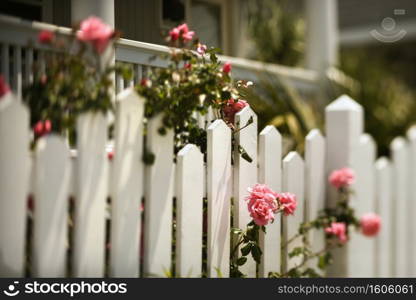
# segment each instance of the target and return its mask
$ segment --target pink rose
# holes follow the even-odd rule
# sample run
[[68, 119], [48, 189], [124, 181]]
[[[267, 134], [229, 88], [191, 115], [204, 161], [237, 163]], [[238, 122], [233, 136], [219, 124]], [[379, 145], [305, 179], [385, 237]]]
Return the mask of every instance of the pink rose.
[[248, 104], [245, 100], [240, 99], [237, 101], [233, 99], [229, 99], [227, 102], [227, 103], [223, 109], [223, 113], [226, 120], [231, 123], [234, 123], [234, 119], [235, 115], [245, 107], [249, 105]]
[[33, 130], [35, 134], [35, 136], [40, 137], [51, 132], [52, 128], [52, 124], [51, 124], [50, 120], [46, 120], [45, 122], [39, 121], [35, 124]]
[[190, 63], [186, 63], [184, 66], [185, 69], [187, 70], [191, 70], [192, 68], [192, 64]]
[[182, 24], [176, 27], [181, 34], [185, 34], [189, 32], [189, 29], [187, 24], [185, 23]]
[[110, 26], [102, 22], [101, 19], [92, 16], [88, 18], [81, 22], [80, 29], [77, 34], [77, 38], [82, 41], [87, 42], [91, 42], [95, 49], [98, 53], [102, 53], [106, 48], [111, 37], [113, 36], [114, 32]]
[[38, 35], [38, 40], [40, 43], [47, 44], [51, 43], [54, 37], [54, 33], [50, 31], [46, 30], [42, 30]]
[[197, 50], [196, 50], [198, 54], [202, 55], [205, 54], [206, 50], [207, 50], [207, 46], [203, 44], [198, 44]]
[[179, 38], [180, 32], [178, 28], [173, 28], [169, 33], [169, 34], [171, 41], [175, 41]]
[[278, 195], [278, 197], [281, 209], [282, 209], [285, 216], [292, 215], [293, 215], [297, 207], [297, 202], [296, 197], [294, 194], [290, 193], [282, 193]]
[[182, 37], [185, 42], [191, 41], [192, 40], [194, 35], [195, 35], [195, 32], [194, 31], [190, 31], [186, 33], [184, 33], [183, 32]]
[[51, 120], [46, 120], [44, 123], [44, 134], [50, 133], [52, 129], [52, 125], [50, 121]]
[[113, 160], [114, 155], [114, 151], [109, 151], [107, 154], [108, 159], [111, 161]]
[[1, 74], [0, 76], [0, 98], [1, 98], [5, 95], [10, 92], [10, 88], [8, 84], [5, 81], [4, 77]]
[[248, 188], [249, 194], [246, 198], [249, 204], [247, 204], [250, 215], [255, 223], [260, 226], [267, 225], [269, 222], [274, 220], [274, 213], [277, 212], [278, 206], [277, 200], [278, 194], [265, 185], [263, 184], [257, 184], [252, 188]]
[[179, 39], [180, 38], [182, 38], [184, 42], [187, 42], [192, 40], [195, 34], [195, 32], [193, 31], [189, 31], [188, 25], [185, 23], [184, 23], [170, 30], [169, 34], [170, 38], [171, 41], [175, 41]]
[[140, 82], [140, 85], [144, 87], [150, 88], [152, 85], [152, 84], [151, 80], [150, 80], [146, 78], [142, 78]]
[[232, 67], [230, 62], [225, 62], [227, 63], [224, 63], [222, 70], [223, 72], [227, 74], [231, 72]]
[[360, 220], [361, 230], [364, 235], [367, 236], [371, 237], [377, 235], [381, 228], [381, 217], [374, 213], [368, 213], [364, 215], [363, 215]]
[[343, 168], [334, 171], [330, 174], [329, 178], [329, 182], [335, 187], [339, 189], [340, 188], [347, 187], [354, 183], [355, 179], [355, 175], [352, 169], [348, 168]]
[[332, 235], [337, 236], [338, 240], [342, 243], [346, 243], [348, 239], [347, 240], [346, 229], [346, 224], [342, 222], [332, 222], [330, 226], [325, 228], [325, 232], [328, 234]]

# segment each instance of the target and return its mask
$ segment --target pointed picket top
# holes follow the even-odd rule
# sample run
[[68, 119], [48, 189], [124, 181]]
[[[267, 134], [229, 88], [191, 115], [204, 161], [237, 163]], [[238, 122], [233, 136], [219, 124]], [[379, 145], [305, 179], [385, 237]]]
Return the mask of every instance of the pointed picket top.
[[416, 141], [416, 125], [408, 129], [407, 133], [407, 137], [411, 142]]
[[297, 164], [302, 164], [303, 162], [303, 160], [301, 156], [295, 151], [292, 151], [288, 153], [283, 160], [284, 163]]
[[203, 155], [197, 146], [193, 144], [188, 144], [178, 152], [176, 179], [176, 260], [175, 264], [176, 272], [176, 276], [183, 277], [197, 277], [201, 276], [202, 254], [203, 221], [203, 203], [204, 181], [204, 174], [205, 170], [203, 160]]
[[391, 150], [396, 151], [400, 150], [406, 147], [407, 143], [406, 139], [402, 137], [397, 137], [395, 138], [394, 138], [390, 145], [391, 149]]
[[0, 100], [0, 114], [7, 110], [12, 109], [16, 109], [19, 111], [25, 111], [24, 113], [28, 114], [29, 116], [29, 111], [26, 105], [19, 101], [17, 97], [14, 93], [10, 92], [1, 97]]
[[390, 167], [390, 160], [386, 157], [381, 157], [375, 162], [375, 166], [377, 170], [380, 170]]
[[137, 105], [138, 103], [137, 101], [139, 101], [139, 103], [144, 102], [144, 98], [136, 92], [134, 88], [133, 87], [129, 87], [118, 93], [116, 98], [118, 102], [132, 102]]
[[375, 144], [374, 138], [369, 134], [367, 133], [363, 133], [360, 137], [360, 142], [361, 146], [363, 144]]
[[194, 144], [187, 144], [178, 152], [178, 156], [181, 157], [189, 157], [198, 156], [202, 155], [202, 154], [199, 148]]
[[268, 125], [260, 132], [260, 136], [267, 136], [271, 138], [281, 139], [281, 135], [279, 131], [272, 125]]
[[318, 129], [313, 129], [307, 134], [306, 139], [308, 141], [312, 141], [316, 140], [320, 142], [317, 143], [322, 143], [324, 142], [324, 138], [320, 130]]
[[237, 128], [240, 128], [246, 126], [247, 123], [252, 116], [253, 118], [253, 122], [248, 126], [250, 126], [253, 124], [257, 124], [257, 114], [252, 110], [250, 106], [247, 106], [245, 107], [235, 115], [235, 120], [236, 124], [238, 124]]
[[0, 97], [0, 111], [9, 105], [10, 105], [11, 102], [19, 102], [15, 94], [11, 92], [6, 93], [8, 94], [3, 95], [3, 97]]
[[342, 95], [332, 102], [326, 107], [326, 111], [357, 111], [362, 113], [364, 111], [363, 110], [362, 106], [350, 97], [347, 95]]
[[207, 130], [209, 131], [207, 132], [211, 132], [215, 130], [216, 131], [220, 129], [218, 128], [224, 128], [230, 130], [230, 129], [226, 123], [221, 119], [218, 119], [216, 120], [210, 124]]

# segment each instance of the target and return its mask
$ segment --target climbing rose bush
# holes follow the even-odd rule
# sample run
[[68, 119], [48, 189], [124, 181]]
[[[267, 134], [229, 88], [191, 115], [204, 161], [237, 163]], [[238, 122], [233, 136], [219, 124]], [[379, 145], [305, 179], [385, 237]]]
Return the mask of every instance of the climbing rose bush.
[[[207, 46], [200, 41], [195, 33], [185, 23], [171, 29], [166, 38], [169, 48], [169, 52], [161, 57], [167, 62], [167, 67], [153, 70], [136, 85], [136, 91], [145, 98], [145, 118], [151, 119], [157, 116], [162, 117], [158, 129], [159, 134], [164, 135], [170, 130], [174, 130], [175, 142], [175, 153], [188, 143], [198, 145], [202, 152], [206, 153], [207, 134], [206, 129], [211, 125], [207, 122], [201, 126], [198, 116], [204, 116], [209, 112], [213, 114], [213, 119], [221, 119], [229, 126], [233, 133], [235, 132], [234, 115], [250, 104], [242, 99], [242, 93], [249, 86], [243, 81], [234, 81], [230, 74], [231, 66], [229, 62], [223, 63], [219, 61], [218, 54], [219, 49]], [[245, 150], [235, 144], [233, 139], [233, 150], [238, 147], [238, 151], [244, 159], [251, 160]], [[154, 155], [146, 150], [145, 162], [152, 163]], [[251, 124], [252, 119], [246, 124], [239, 124], [240, 129]]]
[[108, 25], [103, 23], [99, 18], [89, 17], [81, 22], [79, 26], [73, 28], [72, 33], [68, 36], [45, 30], [39, 32], [37, 42], [48, 48], [44, 53], [44, 59], [45, 69], [37, 60], [33, 65], [33, 82], [23, 90], [23, 99], [30, 108], [31, 116], [31, 124], [33, 128], [35, 140], [49, 132], [53, 132], [68, 136], [71, 144], [75, 143], [75, 126], [77, 117], [81, 114], [87, 112], [107, 113], [113, 109], [113, 98], [114, 88], [112, 79], [114, 72], [118, 72], [125, 79], [131, 79], [131, 72], [122, 66], [115, 66], [104, 60], [103, 53], [106, 49], [113, 50], [113, 44], [118, 38], [118, 34]]

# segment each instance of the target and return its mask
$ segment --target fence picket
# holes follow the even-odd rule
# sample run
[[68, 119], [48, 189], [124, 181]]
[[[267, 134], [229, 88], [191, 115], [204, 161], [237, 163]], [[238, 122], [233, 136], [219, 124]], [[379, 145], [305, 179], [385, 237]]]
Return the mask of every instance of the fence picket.
[[24, 275], [26, 214], [27, 194], [29, 187], [30, 164], [29, 153], [29, 113], [26, 107], [17, 100], [13, 94], [9, 93], [0, 100], [0, 182], [0, 277], [20, 277]]
[[117, 96], [118, 100], [116, 106], [115, 141], [115, 154], [112, 162], [111, 191], [112, 202], [111, 211], [111, 244], [110, 263], [111, 275], [115, 277], [136, 277], [139, 275], [140, 213], [140, 207], [143, 194], [143, 170], [144, 166], [142, 162], [144, 99], [138, 96], [133, 89], [126, 89]]
[[33, 239], [33, 275], [36, 277], [64, 277], [66, 274], [66, 262], [68, 222], [68, 201], [71, 172], [71, 165], [69, 149], [64, 139], [56, 135], [52, 135], [41, 139], [37, 142], [34, 167], [34, 197], [35, 201]]
[[232, 193], [231, 147], [231, 129], [221, 120], [216, 120], [208, 127], [207, 166], [208, 166], [207, 179], [208, 213], [208, 245], [207, 249], [208, 259], [208, 277], [229, 277], [230, 239], [230, 201]]
[[[233, 222], [232, 226], [235, 228], [245, 229], [247, 224], [251, 221], [247, 207], [247, 203], [245, 199], [248, 194], [247, 188], [252, 186], [257, 183], [257, 116], [248, 105], [238, 113], [236, 114], [235, 119], [237, 133], [236, 134], [236, 144], [244, 149], [250, 157], [252, 161], [250, 162], [243, 158], [238, 149], [235, 149], [234, 154], [234, 205]], [[241, 272], [245, 274], [249, 277], [256, 277], [256, 264], [253, 258], [249, 256], [245, 264], [239, 268]]]
[[[360, 137], [354, 169], [356, 176], [356, 181], [353, 187], [355, 194], [350, 200], [350, 204], [354, 209], [357, 217], [361, 217], [363, 214], [375, 211], [375, 198], [374, 167], [376, 152], [376, 146], [372, 137], [368, 134], [364, 134]], [[347, 246], [352, 249], [349, 253], [348, 261], [349, 275], [356, 277], [375, 277], [375, 239], [366, 237], [359, 232], [352, 231], [350, 234], [350, 240]], [[360, 251], [354, 251], [353, 249], [360, 247]], [[361, 261], [366, 261], [365, 265]]]
[[105, 222], [106, 201], [108, 190], [108, 161], [105, 149], [107, 142], [107, 124], [105, 116], [100, 113], [87, 113], [79, 117], [77, 121], [77, 144], [78, 150], [77, 155], [76, 178], [76, 191], [74, 224], [74, 245], [73, 268], [73, 276], [78, 277], [102, 277], [104, 273]]
[[[282, 141], [281, 135], [275, 127], [269, 125], [262, 130], [259, 136], [259, 155], [258, 159], [259, 163], [259, 171], [258, 173], [259, 183], [263, 183], [267, 185], [275, 191], [280, 192], [281, 190], [281, 181]], [[259, 239], [261, 250], [262, 248], [263, 253], [261, 262], [259, 266], [259, 277], [268, 277], [269, 272], [280, 272], [281, 232], [281, 218], [276, 218], [274, 222], [266, 226], [266, 235], [261, 230]]]
[[388, 159], [384, 157], [377, 159], [375, 164], [376, 178], [376, 189], [375, 187], [376, 195], [376, 211], [382, 219], [382, 223], [381, 230], [376, 239], [376, 276], [381, 277], [393, 277], [393, 253], [394, 245], [392, 241], [393, 237], [392, 226], [393, 216], [392, 179], [392, 171], [390, 163]]
[[[408, 269], [408, 257], [413, 254], [408, 252], [408, 218], [407, 214], [409, 213], [408, 196], [407, 190], [408, 188], [408, 148], [407, 141], [401, 137], [396, 137], [392, 142], [391, 147], [393, 166], [393, 198], [395, 202], [394, 209], [394, 217], [393, 222], [394, 238], [393, 242], [395, 246], [394, 255], [395, 260], [394, 267], [394, 276], [406, 277]], [[412, 218], [414, 217], [412, 213]]]
[[165, 135], [161, 135], [158, 131], [162, 123], [162, 117], [158, 116], [149, 121], [147, 135], [147, 150], [155, 155], [155, 159], [152, 165], [146, 167], [145, 196], [145, 223], [144, 228], [145, 232], [144, 253], [144, 276], [166, 276], [171, 269], [172, 218], [173, 199], [174, 185], [174, 172], [173, 155], [174, 143], [173, 130], [168, 130]]
[[296, 195], [298, 205], [294, 215], [286, 216], [282, 216], [282, 231], [283, 233], [282, 238], [284, 247], [283, 248], [283, 258], [282, 267], [284, 273], [301, 262], [301, 257], [294, 257], [289, 259], [288, 255], [293, 249], [302, 245], [302, 239], [299, 237], [291, 241], [289, 245], [285, 244], [298, 233], [299, 226], [304, 220], [304, 180], [305, 176], [303, 160], [297, 152], [290, 152], [283, 160], [283, 176], [282, 181], [283, 191], [292, 193]]
[[[325, 206], [325, 188], [326, 184], [325, 167], [325, 139], [319, 130], [314, 129], [306, 136], [305, 153], [305, 221], [310, 221], [316, 219]], [[309, 235], [309, 239], [311, 244], [311, 249], [315, 252], [321, 251], [325, 246], [325, 236], [323, 232], [319, 232], [312, 230]], [[311, 267], [316, 266], [316, 260], [312, 260], [308, 263]]]
[[[350, 167], [354, 168], [356, 155], [359, 144], [359, 138], [363, 131], [363, 110], [361, 106], [348, 96], [343, 95], [326, 107], [325, 117], [326, 119], [325, 129], [326, 135], [326, 152], [327, 154], [326, 169], [327, 176], [334, 170], [345, 167]], [[331, 252], [334, 258], [333, 264], [328, 268], [327, 272], [328, 276], [348, 276], [348, 266], [347, 262], [348, 252], [348, 243], [346, 247], [336, 249]], [[335, 189], [327, 184], [327, 205], [333, 207], [337, 200], [337, 193]]]
[[[409, 243], [409, 253], [416, 253], [416, 220], [414, 217], [414, 212], [416, 212], [416, 194], [414, 190], [416, 186], [416, 127], [414, 126], [407, 131], [407, 136], [409, 143], [409, 159], [408, 163], [409, 167], [408, 197], [409, 197], [408, 201], [409, 205], [408, 219], [409, 237], [408, 235]], [[410, 271], [408, 276], [415, 277], [416, 275], [416, 259], [413, 254], [409, 258], [410, 262], [409, 263]]]
[[176, 237], [176, 276], [189, 277], [197, 277], [201, 276], [202, 256], [203, 195], [204, 190], [203, 186], [204, 174], [203, 156], [197, 146], [189, 144], [178, 152], [177, 175], [177, 182]]

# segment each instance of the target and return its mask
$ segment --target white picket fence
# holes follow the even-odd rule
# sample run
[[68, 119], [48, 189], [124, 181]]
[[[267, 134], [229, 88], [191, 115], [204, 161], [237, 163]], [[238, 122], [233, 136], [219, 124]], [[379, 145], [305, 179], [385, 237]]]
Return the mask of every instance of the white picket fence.
[[[254, 160], [250, 163], [231, 151], [231, 129], [221, 120], [204, 120], [208, 130], [207, 162], [197, 146], [188, 144], [179, 153], [174, 164], [172, 131], [161, 137], [157, 132], [161, 119], [156, 117], [147, 123], [147, 148], [156, 155], [153, 165], [146, 165], [142, 162], [143, 146], [143, 100], [130, 88], [117, 95], [114, 147], [114, 159], [109, 162], [106, 152], [108, 129], [107, 118], [100, 114], [85, 114], [77, 120], [77, 155], [72, 155], [64, 138], [52, 134], [40, 139], [32, 154], [29, 149], [30, 134], [28, 109], [13, 95], [9, 94], [0, 101], [0, 277], [23, 277], [29, 263], [32, 277], [101, 277], [107, 275], [117, 277], [164, 277], [174, 264], [177, 277], [199, 277], [203, 272], [203, 251], [207, 254], [207, 277], [229, 277], [230, 261], [230, 227], [244, 227], [250, 220], [244, 199], [247, 194], [247, 188], [258, 182], [267, 184], [275, 190], [296, 193], [299, 203], [295, 215], [276, 220], [260, 238], [263, 252], [259, 275], [266, 278], [269, 272], [284, 270], [296, 263], [295, 259], [287, 260], [287, 253], [281, 253], [281, 244], [295, 234], [301, 221], [313, 219], [325, 205], [333, 203], [335, 191], [326, 184], [329, 171], [350, 165], [358, 174], [352, 201], [358, 216], [375, 210], [382, 216], [383, 226], [378, 239], [366, 238], [355, 232], [344, 250], [337, 251], [335, 262], [328, 271], [328, 276], [416, 276], [416, 260], [412, 254], [416, 246], [414, 213], [416, 209], [416, 128], [409, 130], [407, 138], [399, 137], [392, 142], [392, 162], [385, 157], [377, 160], [373, 138], [363, 132], [363, 111], [361, 106], [347, 96], [340, 97], [326, 108], [326, 138], [316, 129], [307, 134], [304, 158], [292, 151], [282, 159], [282, 137], [274, 127], [268, 126], [257, 135], [257, 117], [248, 106], [236, 115], [236, 123], [244, 126], [252, 116], [254, 123], [237, 133], [237, 140]], [[68, 239], [70, 196], [74, 202], [72, 239]], [[256, 275], [256, 265], [252, 259], [241, 270], [252, 278]], [[324, 244], [323, 234], [315, 234], [312, 238], [314, 249], [319, 250]], [[29, 195], [33, 195], [35, 206], [29, 226], [27, 200]], [[208, 208], [204, 225], [203, 200], [206, 196]], [[207, 248], [203, 249], [203, 231], [207, 232]], [[31, 240], [25, 235], [31, 227]], [[232, 208], [234, 224], [230, 225]], [[144, 224], [140, 213], [144, 209]], [[105, 244], [109, 234], [110, 246]], [[107, 247], [110, 259], [106, 260]]]

